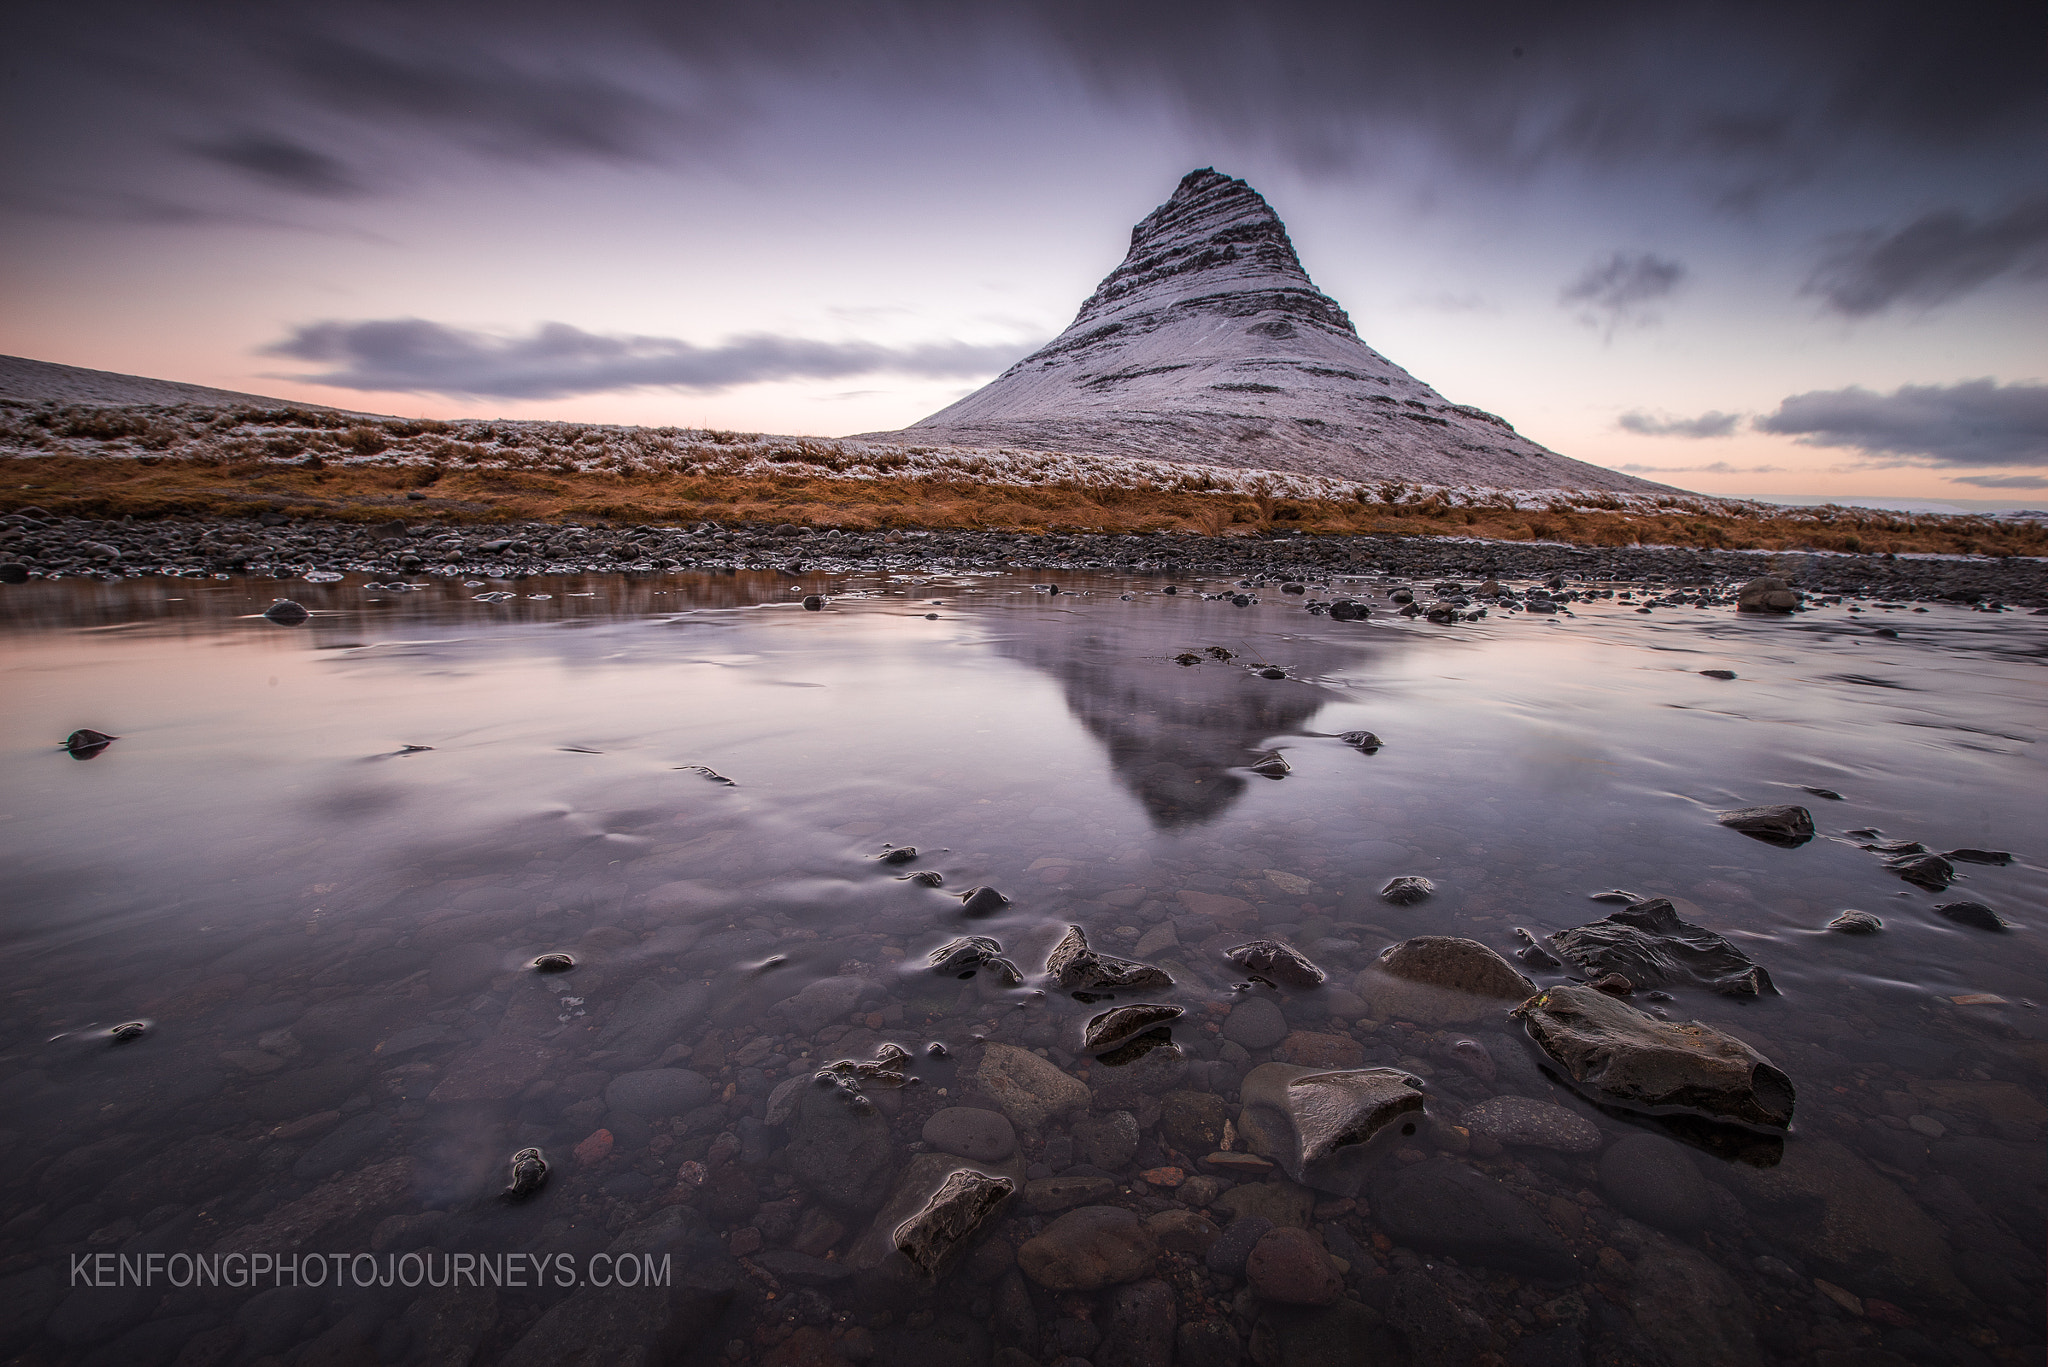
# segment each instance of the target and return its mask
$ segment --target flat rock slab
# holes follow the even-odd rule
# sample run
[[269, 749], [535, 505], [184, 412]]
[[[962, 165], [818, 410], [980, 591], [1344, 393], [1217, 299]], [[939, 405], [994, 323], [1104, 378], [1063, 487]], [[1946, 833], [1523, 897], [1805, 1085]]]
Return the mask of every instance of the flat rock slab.
[[1635, 989], [1671, 986], [1697, 987], [1737, 997], [1777, 993], [1767, 972], [1717, 933], [1682, 920], [1670, 900], [1659, 898], [1628, 905], [1603, 919], [1547, 936], [1556, 951], [1594, 980], [1614, 972], [1623, 975]]
[[1237, 1002], [1225, 1019], [1222, 1031], [1224, 1037], [1248, 1049], [1268, 1049], [1281, 1042], [1289, 1032], [1288, 1023], [1277, 1005], [1268, 998], [1248, 995]]
[[1092, 1096], [1087, 1085], [1041, 1057], [1013, 1046], [991, 1043], [984, 1046], [984, 1054], [974, 1076], [982, 1089], [1015, 1125], [1030, 1132], [1041, 1128], [1054, 1116], [1088, 1107]]
[[968, 1251], [1002, 1209], [1017, 1187], [1009, 1178], [993, 1177], [968, 1169], [954, 1169], [918, 1212], [894, 1229], [893, 1240], [896, 1249], [921, 1272], [936, 1282]]
[[1662, 1022], [1587, 986], [1562, 986], [1549, 989], [1516, 1009], [1531, 1038], [1577, 1084], [1613, 1104], [1657, 1114], [1683, 1112], [1713, 1120], [1782, 1129], [1790, 1125], [1796, 1094], [1790, 1078], [1749, 1045], [1699, 1022]]
[[945, 1152], [970, 1159], [993, 1162], [1007, 1158], [1016, 1151], [1016, 1132], [1010, 1120], [999, 1112], [969, 1107], [948, 1107], [933, 1114], [925, 1123], [921, 1135], [924, 1141]]
[[1501, 1144], [1548, 1149], [1568, 1153], [1590, 1152], [1600, 1147], [1603, 1139], [1599, 1128], [1590, 1121], [1561, 1105], [1518, 1096], [1498, 1096], [1487, 1099], [1468, 1109], [1461, 1120], [1474, 1136], [1483, 1136]]
[[1516, 1274], [1547, 1280], [1574, 1280], [1580, 1275], [1576, 1259], [1529, 1204], [1491, 1179], [1465, 1165], [1442, 1160], [1429, 1160], [1384, 1174], [1373, 1186], [1371, 1203], [1376, 1219], [1391, 1239], [1412, 1248], [1470, 1260]]
[[923, 1153], [912, 1156], [867, 1227], [856, 1238], [842, 1261], [827, 1262], [826, 1266], [866, 1271], [880, 1266], [897, 1254], [893, 1236], [900, 1226], [919, 1212], [955, 1171], [969, 1171], [991, 1178], [1001, 1178], [1021, 1187], [1025, 1166], [1020, 1158], [1013, 1157], [998, 1163], [982, 1163], [947, 1154]]
[[1070, 1211], [1049, 1224], [1042, 1233], [1026, 1242], [1018, 1251], [1018, 1266], [1033, 1283], [1051, 1290], [1090, 1291], [1150, 1276], [1159, 1256], [1158, 1240], [1134, 1212], [1115, 1207], [1093, 1206]]

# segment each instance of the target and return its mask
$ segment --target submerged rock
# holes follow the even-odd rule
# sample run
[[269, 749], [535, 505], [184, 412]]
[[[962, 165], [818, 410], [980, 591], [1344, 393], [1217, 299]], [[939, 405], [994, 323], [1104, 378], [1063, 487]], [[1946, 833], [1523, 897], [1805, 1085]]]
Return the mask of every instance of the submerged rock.
[[890, 865], [897, 865], [909, 862], [917, 858], [918, 850], [913, 845], [888, 849], [875, 857], [879, 863]]
[[840, 1059], [825, 1065], [814, 1076], [814, 1081], [839, 1087], [842, 1091], [855, 1092], [865, 1085], [895, 1089], [916, 1082], [916, 1078], [906, 1076], [903, 1069], [910, 1056], [904, 1047], [885, 1040], [877, 1048], [875, 1058], [868, 1060]]
[[1109, 993], [1171, 987], [1174, 981], [1171, 976], [1156, 967], [1096, 952], [1089, 948], [1085, 934], [1080, 927], [1069, 925], [1067, 932], [1048, 954], [1045, 970], [1057, 979], [1061, 988], [1070, 992]]
[[892, 1235], [893, 1246], [927, 1277], [935, 1281], [943, 1277], [975, 1243], [1016, 1190], [1016, 1183], [1005, 1177], [993, 1177], [967, 1169], [954, 1170], [918, 1213], [897, 1227]]
[[[1365, 730], [1355, 730], [1342, 733], [1337, 737], [1343, 743], [1368, 754], [1376, 752], [1383, 744], [1382, 740], [1373, 732]], [[1336, 614], [1333, 608], [1332, 615]]]
[[1485, 1137], [1501, 1144], [1548, 1149], [1568, 1153], [1591, 1152], [1602, 1145], [1599, 1127], [1564, 1106], [1520, 1096], [1504, 1095], [1486, 1099], [1466, 1111], [1460, 1122], [1475, 1136]]
[[1401, 906], [1412, 905], [1428, 898], [1435, 892], [1435, 885], [1430, 879], [1420, 876], [1398, 876], [1389, 881], [1379, 892], [1380, 897], [1387, 902]]
[[[1515, 952], [1515, 957], [1531, 967], [1542, 969], [1557, 969], [1563, 966], [1562, 961], [1541, 945], [1530, 931], [1522, 927], [1514, 927], [1514, 933], [1525, 945]], [[1596, 896], [1595, 900], [1607, 900]]]
[[1867, 935], [1878, 933], [1882, 927], [1882, 919], [1871, 913], [1854, 909], [1842, 911], [1827, 924], [1826, 929], [1844, 934]]
[[1054, 1291], [1089, 1291], [1133, 1281], [1151, 1274], [1159, 1257], [1158, 1240], [1134, 1212], [1117, 1207], [1090, 1206], [1071, 1210], [1050, 1223], [1042, 1233], [1024, 1243], [1017, 1253], [1018, 1268], [1035, 1284]]
[[1360, 995], [1397, 1017], [1430, 1024], [1470, 1021], [1499, 1013], [1502, 1002], [1522, 1002], [1536, 991], [1535, 985], [1489, 947], [1467, 938], [1421, 935], [1388, 947], [1354, 985]]
[[1038, 1129], [1055, 1115], [1087, 1108], [1093, 1098], [1087, 1085], [1040, 1056], [1013, 1046], [989, 1043], [974, 1076], [981, 1089], [1015, 1125], [1030, 1132]]
[[1402, 1139], [1414, 1135], [1422, 1122], [1424, 1096], [1419, 1078], [1388, 1068], [1328, 1070], [1271, 1062], [1252, 1069], [1241, 1086], [1240, 1131], [1252, 1151], [1280, 1165], [1292, 1179], [1310, 1187], [1346, 1196], [1355, 1195], [1374, 1161]]
[[1319, 986], [1326, 980], [1325, 972], [1294, 949], [1276, 940], [1259, 939], [1226, 950], [1225, 955], [1230, 961], [1251, 972], [1260, 973], [1281, 984], [1304, 989]]
[[1574, 1082], [1612, 1104], [1656, 1114], [1675, 1112], [1780, 1129], [1789, 1126], [1796, 1093], [1790, 1078], [1749, 1045], [1699, 1022], [1665, 1023], [1587, 986], [1552, 987], [1514, 1010], [1533, 1040]]
[[1942, 856], [1930, 852], [1887, 859], [1884, 866], [1906, 881], [1926, 890], [1936, 892], [1944, 891], [1956, 877], [1953, 865]]
[[1778, 804], [1722, 812], [1717, 814], [1717, 823], [1763, 841], [1788, 848], [1796, 848], [1810, 841], [1815, 833], [1811, 813], [1804, 807], [1788, 804]]
[[1551, 946], [1593, 979], [1619, 973], [1634, 989], [1675, 985], [1702, 987], [1728, 995], [1753, 996], [1776, 992], [1768, 973], [1716, 933], [1681, 919], [1669, 899], [1657, 898], [1617, 910], [1604, 919], [1549, 935]]
[[569, 971], [576, 967], [576, 961], [571, 954], [563, 952], [551, 952], [538, 955], [531, 963], [531, 967], [539, 972], [552, 974]]
[[952, 975], [960, 979], [972, 978], [979, 970], [988, 969], [1004, 986], [1019, 986], [1023, 980], [1021, 973], [1012, 962], [1001, 956], [1002, 945], [992, 937], [975, 935], [957, 938], [931, 951], [927, 961], [933, 972]]
[[791, 1123], [792, 1138], [785, 1151], [788, 1172], [820, 1201], [838, 1210], [864, 1212], [873, 1210], [887, 1195], [893, 1149], [888, 1122], [871, 1103], [859, 1108], [848, 1104], [837, 1087], [804, 1086], [800, 1089]]
[[1272, 752], [1247, 766], [1250, 772], [1272, 779], [1279, 779], [1291, 772], [1291, 766], [1285, 758], [1277, 752]]
[[1934, 909], [1937, 914], [1957, 923], [1988, 931], [2007, 931], [2011, 926], [1991, 908], [1983, 903], [1972, 901], [1958, 901], [1936, 905]]
[[1946, 852], [1946, 858], [1955, 861], [2002, 866], [2012, 863], [2013, 855], [2009, 852], [1984, 850], [1972, 848], [1958, 848]]
[[1552, 1231], [1533, 1207], [1496, 1181], [1463, 1164], [1437, 1158], [1384, 1173], [1372, 1184], [1371, 1205], [1376, 1221], [1394, 1241], [1414, 1249], [1448, 1255], [1521, 1275], [1548, 1280], [1576, 1280], [1580, 1269], [1568, 1246]]
[[273, 623], [284, 625], [299, 625], [307, 621], [310, 616], [309, 611], [296, 601], [285, 599], [275, 603], [260, 615]]
[[522, 1200], [536, 1192], [546, 1181], [549, 1171], [549, 1166], [541, 1150], [532, 1146], [520, 1150], [513, 1155], [510, 1162], [510, 1181], [502, 1194], [509, 1200]]
[[898, 875], [898, 881], [907, 881], [921, 886], [937, 888], [943, 885], [943, 875], [935, 870], [923, 870], [911, 873]]
[[1116, 1007], [1095, 1016], [1086, 1023], [1082, 1044], [1083, 1051], [1092, 1054], [1105, 1054], [1125, 1046], [1183, 1016], [1184, 1008], [1164, 1004], [1140, 1003]]

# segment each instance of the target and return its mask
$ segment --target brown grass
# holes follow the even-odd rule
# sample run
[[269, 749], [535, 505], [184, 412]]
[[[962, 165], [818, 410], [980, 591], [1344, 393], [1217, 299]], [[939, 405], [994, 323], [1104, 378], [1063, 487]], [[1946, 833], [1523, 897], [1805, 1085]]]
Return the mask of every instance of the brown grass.
[[1411, 502], [1396, 484], [1378, 491], [1384, 502], [1065, 486], [1024, 486], [941, 479], [848, 480], [796, 475], [755, 478], [673, 471], [470, 468], [458, 458], [436, 465], [301, 466], [262, 461], [254, 450], [245, 458], [152, 456], [124, 460], [47, 454], [9, 458], [0, 495], [0, 512], [34, 505], [74, 517], [245, 516], [267, 511], [348, 521], [385, 520], [400, 512], [409, 519], [469, 523], [601, 518], [634, 523], [723, 522], [787, 523], [858, 530], [905, 528], [1133, 532], [1188, 530], [1215, 536], [1276, 526], [1323, 534], [1457, 535], [1502, 540], [1557, 540], [1579, 545], [1669, 544], [1744, 549], [1975, 553], [1994, 555], [2048, 555], [2048, 527], [1973, 519], [1928, 519], [1845, 508], [1828, 517], [1722, 516], [1677, 509], [1651, 514], [1555, 507], [1541, 512], [1489, 506], [1454, 506], [1439, 496]]

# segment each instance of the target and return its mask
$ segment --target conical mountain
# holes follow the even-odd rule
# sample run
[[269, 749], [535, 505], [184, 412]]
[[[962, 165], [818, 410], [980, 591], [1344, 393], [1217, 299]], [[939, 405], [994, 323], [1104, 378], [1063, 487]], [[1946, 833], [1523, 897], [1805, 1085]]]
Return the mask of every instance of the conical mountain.
[[1660, 491], [1665, 487], [1559, 455], [1516, 434], [1504, 419], [1448, 400], [1364, 343], [1339, 303], [1320, 292], [1302, 267], [1283, 224], [1261, 195], [1242, 181], [1205, 168], [1186, 175], [1170, 199], [1133, 228], [1129, 253], [1086, 302], [1067, 331], [986, 386], [902, 431], [866, 436], [933, 445], [1032, 448], [1111, 456], [1139, 456], [1367, 480], [1389, 478], [1448, 485]]

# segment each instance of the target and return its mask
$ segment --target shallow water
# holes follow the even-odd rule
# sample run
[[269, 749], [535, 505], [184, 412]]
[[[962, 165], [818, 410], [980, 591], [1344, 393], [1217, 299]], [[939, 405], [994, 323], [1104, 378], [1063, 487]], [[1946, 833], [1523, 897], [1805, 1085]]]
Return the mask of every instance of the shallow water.
[[[1912, 1362], [2040, 1359], [2044, 1080], [2042, 679], [2048, 629], [2026, 617], [1836, 605], [1781, 619], [1611, 601], [1459, 624], [1331, 622], [1268, 585], [1249, 608], [1122, 577], [957, 575], [794, 584], [782, 575], [671, 575], [417, 587], [289, 584], [313, 620], [283, 628], [255, 616], [288, 586], [230, 580], [39, 583], [0, 591], [7, 685], [0, 794], [7, 986], [0, 1349], [43, 1361], [169, 1361], [196, 1342], [228, 1361], [300, 1354], [379, 1362], [559, 1360], [574, 1343], [719, 1361], [1039, 1362], [1179, 1345], [1180, 1361], [1318, 1361], [1367, 1330], [1384, 1360], [1492, 1352], [1514, 1362], [1814, 1360], [1820, 1352], [1882, 1347]], [[1578, 1268], [1552, 1276], [1387, 1228], [1370, 1192], [1296, 1212], [1348, 1268], [1334, 1309], [1277, 1309], [1191, 1251], [1161, 1254], [1163, 1298], [1038, 1288], [1009, 1266], [1067, 1198], [1031, 1185], [935, 1298], [891, 1277], [862, 1238], [891, 1183], [929, 1178], [924, 1119], [944, 1107], [1002, 1105], [978, 1073], [983, 1039], [1035, 1050], [1090, 1089], [1089, 1110], [1017, 1125], [1019, 1182], [1070, 1174], [1079, 1204], [1230, 1214], [1226, 1185], [1257, 1180], [1190, 1141], [1184, 1092], [1235, 1103], [1244, 1071], [1266, 1060], [1398, 1066], [1422, 1076], [1436, 1122], [1381, 1166], [1464, 1165], [1523, 1202]], [[1353, 982], [1386, 944], [1418, 934], [1464, 935], [1498, 949], [1607, 914], [1592, 892], [1664, 896], [1764, 965], [1781, 993], [1750, 1002], [1680, 989], [1662, 1010], [1739, 1035], [1792, 1075], [1800, 1100], [1791, 1135], [1740, 1161], [1690, 1145], [1698, 1209], [1644, 1222], [1643, 1176], [1594, 1152], [1468, 1142], [1464, 1111], [1494, 1093], [1546, 1099], [1598, 1126], [1602, 1151], [1655, 1122], [1596, 1107], [1548, 1074], [1504, 1012], [1437, 1030], [1374, 1008]], [[253, 1286], [77, 1286], [79, 1255], [217, 1252], [589, 1256], [645, 1248], [676, 1254], [677, 1288]], [[890, 1140], [853, 1194], [791, 1158], [776, 1087], [887, 1041], [909, 1049], [913, 1086], [867, 1089]], [[1079, 1054], [1081, 1024], [1102, 1008], [1045, 989], [1044, 954], [1066, 928], [1173, 973], [1177, 1046], [1121, 1071]], [[1899, 880], [1849, 831], [2016, 854], [1934, 895]], [[1258, 933], [1287, 940], [1330, 972], [1326, 989], [1245, 992], [1221, 949]], [[993, 935], [1028, 978], [1018, 989], [925, 972], [926, 952], [966, 933]], [[1783, 801], [1810, 807], [1820, 838], [1783, 850], [1717, 826], [1716, 811]], [[1294, 1039], [1246, 1051], [1227, 1022], [1251, 998], [1277, 1004]], [[511, 1153], [534, 1144], [554, 1166], [537, 1197], [499, 1202]], [[1953, 924], [1931, 907], [1967, 897], [2015, 923], [2004, 935]], [[1394, 875], [1428, 876], [1435, 896], [1402, 908], [1375, 895]], [[52, 747], [77, 726], [120, 738], [86, 763]], [[1473, 1038], [1498, 1065], [1490, 1083], [1450, 1062], [1449, 1044]], [[982, 884], [1011, 904], [970, 923], [954, 895]], [[1876, 937], [1821, 930], [1849, 907], [1884, 919]], [[525, 967], [553, 949], [580, 960], [558, 976]], [[1386, 742], [1365, 755], [1335, 737], [1364, 727]], [[1278, 780], [1247, 769], [1276, 750], [1291, 768]]]

